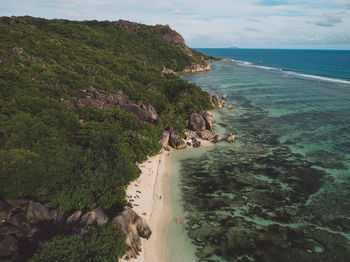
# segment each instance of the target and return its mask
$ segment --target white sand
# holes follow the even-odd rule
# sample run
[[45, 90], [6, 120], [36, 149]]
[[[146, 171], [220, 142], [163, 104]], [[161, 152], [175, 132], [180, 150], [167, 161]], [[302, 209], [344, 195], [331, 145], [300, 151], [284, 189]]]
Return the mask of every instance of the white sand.
[[[126, 192], [127, 196], [132, 196], [133, 201], [128, 201], [133, 204], [133, 210], [145, 219], [153, 232], [149, 240], [142, 239], [142, 251], [137, 258], [132, 259], [132, 261], [143, 262], [164, 262], [169, 261], [169, 253], [168, 246], [166, 241], [167, 229], [169, 223], [172, 218], [171, 209], [169, 205], [168, 193], [169, 193], [170, 163], [171, 165], [169, 157], [174, 148], [170, 151], [166, 151], [162, 149], [159, 154], [150, 158], [139, 166], [141, 173], [140, 177], [129, 185]], [[213, 143], [201, 139], [201, 147], [213, 145]]]
[[150, 158], [139, 166], [141, 173], [140, 177], [129, 185], [126, 192], [127, 196], [132, 196], [132, 198], [128, 198], [129, 202], [133, 205], [133, 210], [142, 217], [145, 218], [152, 231], [152, 234], [149, 240], [142, 239], [142, 251], [137, 258], [132, 259], [132, 261], [144, 262], [145, 261], [163, 261], [161, 262], [167, 261], [167, 247], [164, 243], [159, 245], [165, 237], [165, 229], [171, 217], [170, 211], [166, 212], [169, 208], [164, 203], [167, 197], [166, 193], [168, 186], [168, 182], [169, 174], [167, 174], [167, 164], [170, 153], [171, 152], [162, 150], [159, 154]]

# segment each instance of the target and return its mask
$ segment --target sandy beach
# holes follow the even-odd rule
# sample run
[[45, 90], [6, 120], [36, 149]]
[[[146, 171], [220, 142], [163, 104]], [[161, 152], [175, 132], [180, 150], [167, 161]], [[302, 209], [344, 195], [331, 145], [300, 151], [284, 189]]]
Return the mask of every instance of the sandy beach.
[[133, 259], [132, 261], [167, 261], [168, 254], [167, 250], [167, 246], [164, 242], [166, 233], [165, 231], [168, 223], [171, 218], [171, 211], [166, 203], [167, 199], [168, 181], [169, 177], [168, 170], [170, 170], [169, 166], [169, 157], [171, 152], [162, 149], [159, 154], [150, 158], [139, 166], [141, 173], [140, 177], [129, 185], [127, 189], [127, 194], [130, 203], [133, 204], [133, 210], [145, 219], [153, 232], [149, 240], [142, 239], [142, 251], [138, 257]]
[[[145, 219], [153, 232], [149, 240], [142, 239], [142, 250], [139, 256], [131, 260], [137, 262], [164, 262], [169, 261], [169, 252], [166, 238], [168, 225], [172, 217], [171, 209], [169, 201], [169, 181], [171, 174], [171, 162], [170, 157], [171, 153], [174, 149], [170, 151], [166, 151], [162, 149], [159, 154], [150, 158], [139, 166], [141, 173], [140, 177], [129, 185], [127, 189], [127, 194], [129, 202], [133, 204], [133, 210]], [[208, 141], [201, 140], [201, 146], [209, 146], [214, 144]]]

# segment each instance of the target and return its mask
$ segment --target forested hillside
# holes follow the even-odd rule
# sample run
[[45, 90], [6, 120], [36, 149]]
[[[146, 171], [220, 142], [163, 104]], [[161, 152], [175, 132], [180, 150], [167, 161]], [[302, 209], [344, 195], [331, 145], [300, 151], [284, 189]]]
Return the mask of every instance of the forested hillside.
[[[133, 180], [137, 178], [140, 172], [136, 164], [146, 160], [147, 156], [154, 155], [160, 150], [159, 135], [162, 130], [171, 126], [181, 133], [186, 125], [186, 120], [191, 113], [204, 110], [211, 107], [207, 94], [199, 87], [185, 81], [175, 74], [162, 74], [164, 68], [179, 71], [183, 70], [188, 63], [200, 63], [197, 57], [208, 58], [194, 50], [195, 56], [189, 56], [177, 47], [164, 40], [160, 34], [155, 33], [154, 27], [138, 24], [136, 30], [129, 30], [110, 22], [87, 21], [81, 22], [62, 20], [48, 20], [30, 17], [3, 17], [0, 21], [0, 197], [4, 199], [23, 197], [49, 204], [51, 208], [60, 206], [65, 213], [75, 210], [89, 210], [100, 205], [107, 213], [114, 214], [127, 204], [125, 200], [125, 187]], [[118, 105], [105, 110], [97, 107], [78, 108], [68, 108], [67, 101], [74, 103], [78, 99], [74, 94], [78, 91], [91, 88], [107, 91], [112, 94], [121, 91], [137, 103], [153, 106], [159, 117], [155, 123], [142, 122], [134, 113], [124, 111]], [[67, 241], [86, 241], [81, 237], [67, 236]], [[93, 234], [99, 235], [101, 230], [94, 230]], [[36, 255], [38, 261], [45, 256]]]

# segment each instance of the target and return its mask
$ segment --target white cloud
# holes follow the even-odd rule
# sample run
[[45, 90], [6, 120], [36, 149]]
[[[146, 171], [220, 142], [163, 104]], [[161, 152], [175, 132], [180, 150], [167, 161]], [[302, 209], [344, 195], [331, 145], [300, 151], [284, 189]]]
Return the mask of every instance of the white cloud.
[[186, 15], [186, 13], [181, 10], [177, 10], [179, 9], [175, 10], [171, 13], [174, 15]]
[[[314, 22], [315, 25], [326, 27], [332, 27], [336, 25], [337, 24], [342, 22], [342, 19], [337, 16], [336, 16], [329, 14], [324, 14], [322, 19]], [[338, 13], [339, 16], [342, 13]]]
[[168, 24], [184, 36], [189, 45], [194, 47], [217, 46], [261, 47], [280, 48], [313, 43], [321, 45], [331, 38], [335, 49], [337, 40], [344, 46], [347, 42], [350, 50], [349, 32], [350, 18], [350, 0], [286, 0], [283, 5], [275, 5], [257, 4], [257, 0], [176, 0], [172, 1], [156, 0], [27, 0], [1, 0], [0, 15], [30, 15], [51, 18], [62, 18], [88, 20], [114, 20], [123, 19], [150, 24]]
[[254, 32], [261, 32], [263, 31], [258, 28], [250, 27], [243, 27], [245, 28], [241, 28], [244, 30]]

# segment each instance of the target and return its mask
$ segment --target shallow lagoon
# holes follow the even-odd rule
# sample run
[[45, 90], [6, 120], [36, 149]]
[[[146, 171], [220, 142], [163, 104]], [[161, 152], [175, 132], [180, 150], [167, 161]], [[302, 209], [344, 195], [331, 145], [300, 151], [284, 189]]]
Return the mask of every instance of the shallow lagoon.
[[[217, 112], [216, 127], [219, 134], [235, 133], [237, 141], [231, 144], [222, 142], [210, 148], [196, 150], [180, 151], [172, 157], [177, 174], [172, 181], [172, 204], [175, 210], [175, 216], [183, 216], [185, 222], [182, 228], [174, 222], [169, 228], [169, 240], [173, 261], [347, 261], [350, 255], [350, 86], [339, 83], [317, 81], [295, 77], [277, 70], [265, 70], [261, 68], [247, 67], [231, 62], [215, 62], [210, 72], [184, 75], [185, 79], [198, 84], [211, 93], [228, 95], [226, 104], [233, 104], [234, 110], [223, 109]], [[175, 254], [191, 254], [188, 258]], [[180, 237], [173, 241], [175, 234]], [[173, 243], [185, 243], [177, 246]]]

